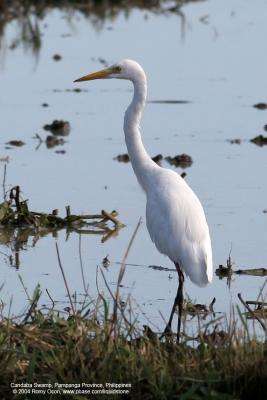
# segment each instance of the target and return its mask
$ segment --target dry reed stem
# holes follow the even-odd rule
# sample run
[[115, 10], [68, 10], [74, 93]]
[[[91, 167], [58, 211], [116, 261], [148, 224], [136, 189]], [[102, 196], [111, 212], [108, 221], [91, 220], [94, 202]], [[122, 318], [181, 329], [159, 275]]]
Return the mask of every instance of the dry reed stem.
[[75, 314], [75, 309], [72, 300], [70, 292], [66, 278], [63, 267], [61, 261], [58, 246], [57, 242], [56, 244], [56, 250], [57, 254], [58, 262], [63, 278], [64, 282], [67, 292], [68, 296], [71, 306], [73, 314], [74, 316]]

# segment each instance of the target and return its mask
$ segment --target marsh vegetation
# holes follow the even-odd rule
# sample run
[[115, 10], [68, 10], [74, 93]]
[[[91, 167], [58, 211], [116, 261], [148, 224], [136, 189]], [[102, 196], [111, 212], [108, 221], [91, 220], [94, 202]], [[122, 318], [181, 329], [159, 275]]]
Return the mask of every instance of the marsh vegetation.
[[[0, 0], [1, 110], [1, 147], [0, 162], [3, 192], [0, 203], [1, 280], [0, 285], [0, 389], [3, 400], [12, 398], [10, 382], [107, 383], [131, 383], [128, 398], [203, 400], [265, 399], [267, 391], [266, 308], [266, 167], [266, 55], [259, 46], [267, 33], [263, 9], [238, 0], [235, 4], [206, 1], [8, 1]], [[176, 272], [153, 248], [142, 224], [135, 239], [132, 253], [121, 263], [122, 255], [140, 215], [144, 215], [144, 200], [133, 178], [121, 131], [123, 109], [121, 105], [129, 100], [129, 88], [122, 83], [117, 86], [73, 87], [72, 82], [75, 77], [120, 59], [122, 54], [140, 60], [149, 72], [150, 93], [143, 128], [144, 139], [155, 162], [173, 169], [187, 179], [201, 197], [212, 231], [215, 273], [212, 285], [202, 291], [187, 282], [180, 346], [176, 344], [174, 335], [160, 339], [176, 289]]]
[[[68, 295], [69, 303], [62, 311], [53, 299], [50, 307], [40, 305], [41, 289], [38, 285], [31, 296], [24, 287], [29, 303], [27, 310], [16, 318], [4, 317], [2, 312], [0, 323], [0, 388], [3, 399], [18, 398], [13, 396], [10, 382], [16, 382], [17, 386], [26, 382], [28, 386], [21, 398], [27, 398], [27, 389], [36, 382], [56, 388], [66, 399], [73, 398], [73, 388], [81, 389], [80, 394], [86, 394], [82, 383], [93, 383], [93, 388], [98, 387], [103, 398], [107, 398], [112, 392], [114, 397], [116, 388], [107, 386], [108, 382], [118, 383], [118, 388], [125, 388], [129, 399], [174, 399], [178, 397], [186, 399], [241, 399], [248, 400], [252, 398], [264, 399], [267, 388], [266, 374], [267, 348], [266, 350], [267, 314], [262, 311], [258, 313], [257, 319], [262, 319], [263, 334], [249, 326], [246, 318], [255, 318], [254, 312], [244, 313], [238, 306], [229, 321], [222, 317], [205, 318], [208, 314], [214, 313], [213, 304], [208, 308], [187, 302], [183, 309], [184, 321], [181, 343], [177, 344], [173, 335], [160, 339], [160, 332], [154, 332], [147, 324], [141, 329], [136, 320], [129, 296], [124, 303], [119, 293], [126, 265], [122, 264], [115, 292], [108, 288], [113, 300], [109, 302], [100, 292], [97, 299], [93, 300], [88, 292], [81, 303], [77, 302], [75, 294], [71, 296], [59, 255], [59, 262]], [[188, 318], [197, 318], [199, 327], [190, 337], [186, 331], [185, 326]], [[54, 398], [52, 393], [46, 390], [46, 399]]]

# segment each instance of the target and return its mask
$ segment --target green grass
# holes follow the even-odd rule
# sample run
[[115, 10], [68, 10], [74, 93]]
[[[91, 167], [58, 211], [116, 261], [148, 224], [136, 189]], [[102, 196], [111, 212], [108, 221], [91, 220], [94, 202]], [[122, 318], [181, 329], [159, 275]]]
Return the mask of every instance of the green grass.
[[[122, 309], [119, 303], [110, 304], [101, 295], [96, 302], [88, 301], [77, 310], [74, 305], [65, 311], [60, 312], [53, 309], [45, 311], [38, 307], [38, 301], [40, 297], [40, 290], [37, 286], [26, 313], [18, 319], [6, 318], [2, 316], [0, 323], [0, 391], [3, 399], [12, 399], [10, 382], [21, 383], [71, 383], [104, 384], [108, 382], [131, 384], [127, 398], [132, 399], [167, 399], [195, 400], [202, 399], [266, 399], [267, 389], [267, 344], [254, 335], [249, 334], [248, 327], [241, 313], [240, 317], [243, 321], [242, 329], [235, 320], [226, 330], [211, 321], [205, 331], [199, 331], [193, 342], [184, 334], [179, 345], [170, 337], [162, 340], [148, 328], [141, 332], [133, 318], [132, 311], [128, 311], [129, 305]], [[120, 396], [96, 395], [88, 397], [64, 394], [56, 398], [99, 398], [103, 399], [120, 398]], [[46, 399], [55, 399], [55, 394], [46, 394]], [[34, 398], [44, 399], [43, 395], [34, 395]], [[18, 398], [32, 398], [26, 395]], [[117, 302], [116, 294], [112, 297]]]

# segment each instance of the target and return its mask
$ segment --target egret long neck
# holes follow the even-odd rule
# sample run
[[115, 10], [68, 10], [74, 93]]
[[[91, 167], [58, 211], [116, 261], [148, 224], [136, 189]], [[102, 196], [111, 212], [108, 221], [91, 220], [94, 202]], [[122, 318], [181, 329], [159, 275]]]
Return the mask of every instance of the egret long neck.
[[150, 181], [149, 176], [152, 170], [159, 168], [151, 159], [146, 151], [142, 142], [140, 130], [140, 122], [146, 99], [147, 89], [146, 79], [144, 75], [143, 80], [133, 81], [134, 89], [134, 93], [132, 101], [126, 111], [124, 121], [124, 127], [125, 139], [131, 163], [138, 181], [144, 190], [148, 189]]

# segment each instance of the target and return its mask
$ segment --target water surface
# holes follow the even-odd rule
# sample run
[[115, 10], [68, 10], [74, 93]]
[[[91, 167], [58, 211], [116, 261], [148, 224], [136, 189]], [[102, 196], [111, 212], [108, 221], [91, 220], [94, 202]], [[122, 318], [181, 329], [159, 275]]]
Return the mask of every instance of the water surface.
[[[267, 55], [262, 46], [267, 30], [265, 18], [267, 6], [263, 0], [252, 1], [236, 0], [225, 3], [216, 0], [190, 4], [182, 8], [183, 18], [173, 13], [162, 15], [134, 9], [127, 18], [122, 12], [113, 20], [104, 21], [100, 30], [89, 20], [77, 12], [68, 19], [63, 11], [50, 11], [40, 23], [42, 45], [37, 56], [22, 46], [9, 49], [19, 30], [15, 20], [7, 27], [1, 50], [0, 98], [1, 114], [1, 157], [9, 157], [6, 179], [7, 189], [17, 184], [21, 186], [24, 198], [28, 198], [30, 208], [39, 211], [50, 211], [57, 207], [62, 214], [68, 204], [75, 213], [97, 213], [101, 210], [118, 210], [120, 220], [126, 224], [117, 237], [102, 244], [101, 237], [94, 235], [82, 236], [81, 243], [84, 271], [91, 295], [96, 296], [96, 269], [107, 254], [111, 263], [105, 273], [110, 286], [114, 287], [122, 258], [138, 220], [145, 216], [145, 198], [134, 176], [130, 165], [112, 160], [115, 156], [126, 152], [122, 127], [124, 111], [132, 96], [132, 85], [124, 80], [101, 81], [77, 85], [84, 91], [77, 93], [70, 90], [78, 87], [72, 80], [102, 67], [99, 57], [111, 63], [126, 57], [135, 59], [142, 64], [148, 76], [149, 91], [148, 100], [163, 101], [158, 103], [148, 103], [142, 121], [143, 142], [152, 156], [160, 153], [165, 156], [186, 153], [192, 157], [194, 163], [186, 171], [186, 179], [199, 197], [205, 209], [211, 232], [215, 267], [225, 263], [230, 253], [235, 268], [266, 267], [267, 250], [266, 225], [267, 190], [265, 175], [267, 161], [266, 148], [255, 145], [249, 141], [258, 134], [264, 134], [263, 127], [267, 122], [267, 111], [254, 109], [252, 105], [261, 101], [267, 101], [266, 88]], [[151, 241], [143, 222], [127, 260], [129, 264], [125, 274], [122, 295], [128, 295], [129, 291], [147, 316], [158, 326], [163, 326], [159, 312], [167, 316], [171, 307], [177, 284], [176, 272], [154, 271], [148, 265], [159, 265], [173, 269], [169, 260], [158, 253]], [[1, 245], [1, 282], [5, 283], [0, 296], [6, 305], [13, 298], [12, 310], [14, 314], [23, 310], [28, 301], [18, 278], [19, 273], [31, 294], [38, 281], [43, 291], [42, 302], [49, 305], [49, 299], [45, 293], [47, 287], [55, 300], [66, 300], [66, 292], [57, 262], [54, 236], [48, 235], [32, 247], [30, 241], [20, 253], [20, 266], [18, 271], [9, 262], [10, 246]], [[186, 280], [186, 292], [195, 301], [208, 304], [216, 296], [215, 310], [228, 312], [230, 303], [238, 302], [237, 293], [241, 292], [246, 299], [255, 299], [265, 278], [235, 276], [229, 289], [225, 281], [214, 276], [213, 283], [202, 290]], [[66, 232], [60, 231], [57, 239], [66, 275], [72, 292], [83, 293], [79, 256], [79, 236], [73, 233], [66, 242]], [[46, 133], [41, 127], [55, 119], [65, 119], [71, 123], [71, 131], [64, 146], [48, 150], [43, 143], [37, 150], [38, 141], [32, 137], [37, 133], [45, 139]], [[21, 148], [5, 149], [5, 143], [11, 139], [20, 139], [27, 144]], [[188, 100], [186, 104], [164, 103], [164, 100]], [[241, 144], [230, 144], [229, 139], [241, 138]], [[63, 58], [57, 62], [53, 60], [53, 54], [60, 54]], [[103, 280], [99, 276], [99, 286], [107, 293]], [[66, 154], [56, 154], [55, 150], [63, 150]], [[41, 107], [45, 101], [50, 107]], [[181, 169], [173, 167], [180, 174]], [[4, 166], [1, 162], [2, 175]]]

